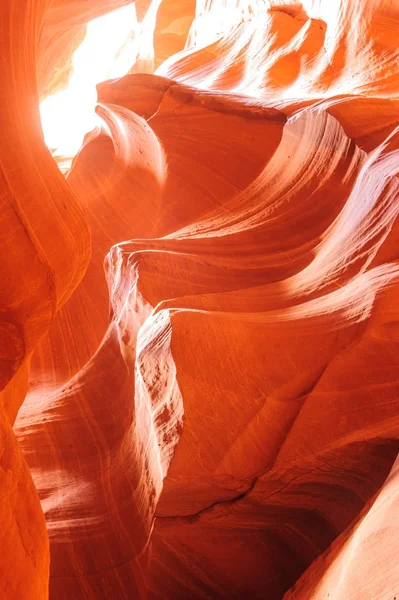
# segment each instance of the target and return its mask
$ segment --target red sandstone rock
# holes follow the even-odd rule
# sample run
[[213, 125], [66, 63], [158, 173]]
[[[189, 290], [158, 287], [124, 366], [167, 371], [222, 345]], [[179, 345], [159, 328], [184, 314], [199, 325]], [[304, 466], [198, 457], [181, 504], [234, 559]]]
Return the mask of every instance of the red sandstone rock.
[[236, 1], [136, 3], [133, 32], [139, 43], [125, 77], [99, 83], [97, 112], [100, 125], [88, 135], [64, 178], [42, 140], [38, 101], [68, 85], [72, 56], [90, 20], [130, 3], [125, 0], [3, 0], [0, 9], [1, 52], [0, 63], [0, 186], [2, 202], [0, 306], [0, 595], [8, 600], [55, 599], [282, 599], [391, 600], [397, 593], [395, 513], [399, 425], [397, 404], [399, 259], [398, 104], [399, 78], [396, 43], [399, 10], [396, 1]]

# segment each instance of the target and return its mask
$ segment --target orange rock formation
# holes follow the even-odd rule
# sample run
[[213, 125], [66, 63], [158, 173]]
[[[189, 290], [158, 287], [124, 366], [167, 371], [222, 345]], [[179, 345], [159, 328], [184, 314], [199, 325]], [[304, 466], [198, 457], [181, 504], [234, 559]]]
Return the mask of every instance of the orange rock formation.
[[[399, 52], [397, 44], [399, 4], [398, 0], [183, 0], [36, 0], [0, 0], [0, 187], [1, 193], [0, 352], [0, 597], [6, 600], [182, 600], [186, 599], [389, 600], [399, 596], [399, 575], [396, 567], [399, 428], [398, 370], [399, 354]], [[87, 28], [89, 22], [117, 9], [127, 37], [118, 41], [106, 66], [106, 45], [118, 30]], [[97, 30], [99, 47], [80, 72], [75, 50]], [[47, 137], [63, 133], [48, 150], [39, 117]], [[87, 97], [73, 96], [87, 86]]]

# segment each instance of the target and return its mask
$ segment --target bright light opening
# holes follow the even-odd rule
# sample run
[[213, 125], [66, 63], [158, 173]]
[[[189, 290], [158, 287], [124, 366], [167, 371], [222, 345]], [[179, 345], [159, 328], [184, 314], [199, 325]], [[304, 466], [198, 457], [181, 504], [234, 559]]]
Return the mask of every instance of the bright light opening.
[[134, 2], [130, 4], [92, 21], [88, 24], [86, 37], [73, 56], [73, 71], [67, 88], [48, 97], [41, 103], [40, 110], [45, 142], [56, 159], [62, 158], [64, 162], [58, 161], [62, 170], [67, 170], [72, 159], [79, 150], [85, 135], [99, 124], [100, 120], [95, 111], [97, 100], [96, 84], [106, 80], [118, 78], [128, 73], [138, 59], [144, 57], [148, 61], [153, 60], [153, 36], [159, 0], [153, 1], [143, 22], [138, 24]]

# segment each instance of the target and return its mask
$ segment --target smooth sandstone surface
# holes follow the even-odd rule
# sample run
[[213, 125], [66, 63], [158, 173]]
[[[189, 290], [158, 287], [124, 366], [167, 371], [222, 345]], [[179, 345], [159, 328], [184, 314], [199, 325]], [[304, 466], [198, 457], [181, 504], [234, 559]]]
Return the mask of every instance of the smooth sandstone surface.
[[[396, 567], [399, 428], [399, 94], [399, 2], [383, 0], [183, 0], [86, 0], [2, 0], [0, 7], [0, 250], [0, 597], [9, 600], [182, 600], [186, 599], [391, 600], [399, 596], [399, 575]], [[40, 117], [47, 136], [43, 101], [67, 90], [76, 68], [76, 50], [91, 30], [89, 23], [116, 10], [133, 18], [124, 49], [133, 44], [123, 75], [95, 83], [92, 71], [109, 74], [101, 47], [89, 58], [87, 115], [96, 106], [95, 128], [77, 113], [79, 104], [67, 104], [53, 117], [52, 128], [65, 121], [64, 134], [79, 124], [77, 154], [46, 147]]]

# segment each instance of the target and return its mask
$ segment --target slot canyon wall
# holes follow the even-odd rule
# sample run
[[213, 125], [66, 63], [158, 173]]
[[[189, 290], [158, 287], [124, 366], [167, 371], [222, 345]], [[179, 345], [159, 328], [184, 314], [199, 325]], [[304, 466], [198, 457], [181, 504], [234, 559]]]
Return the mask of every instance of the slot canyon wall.
[[[398, 549], [399, 467], [399, 133], [399, 0], [154, 0], [0, 0], [0, 251], [0, 597], [6, 600], [225, 600], [392, 600], [399, 597]], [[132, 31], [119, 43], [134, 46], [128, 68], [93, 80], [95, 128], [80, 117], [77, 153], [46, 145], [44, 136], [59, 126], [72, 133], [80, 113], [70, 94], [48, 130], [41, 104], [67, 88], [74, 72], [74, 54], [85, 38], [88, 23], [114, 10], [133, 10]], [[102, 65], [101, 45], [112, 33], [106, 30], [80, 84]]]

